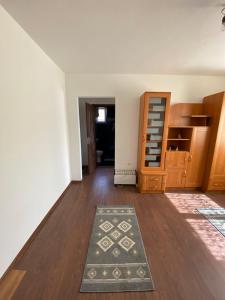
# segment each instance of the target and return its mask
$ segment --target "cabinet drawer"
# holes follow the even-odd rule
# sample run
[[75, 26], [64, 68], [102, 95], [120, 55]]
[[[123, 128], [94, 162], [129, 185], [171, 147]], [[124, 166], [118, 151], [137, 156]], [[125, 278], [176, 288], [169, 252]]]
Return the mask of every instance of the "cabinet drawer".
[[211, 179], [209, 185], [209, 190], [225, 190], [225, 178], [218, 178], [214, 179]]
[[150, 175], [148, 176], [144, 176], [146, 177], [146, 181], [150, 183], [153, 183], [160, 182], [161, 184], [162, 180], [162, 176], [160, 175], [152, 176], [154, 175]]
[[159, 180], [153, 179], [155, 180], [153, 180], [149, 178], [148, 178], [144, 180], [143, 185], [143, 190], [148, 191], [160, 191], [162, 188], [162, 181], [159, 177]]
[[164, 190], [165, 186], [165, 175], [141, 175], [140, 182], [140, 190], [143, 192], [161, 192]]

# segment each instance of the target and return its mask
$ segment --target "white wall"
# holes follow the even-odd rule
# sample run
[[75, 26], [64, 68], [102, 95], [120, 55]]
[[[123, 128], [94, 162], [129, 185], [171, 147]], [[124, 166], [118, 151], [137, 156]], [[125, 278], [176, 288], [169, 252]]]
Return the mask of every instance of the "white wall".
[[113, 98], [97, 98], [99, 99], [93, 98], [79, 98], [79, 110], [80, 126], [81, 140], [82, 164], [83, 166], [88, 165], [88, 158], [87, 141], [87, 137], [86, 118], [86, 103], [95, 104], [115, 104], [115, 99]]
[[65, 105], [65, 75], [46, 55], [8, 14], [0, 5], [0, 277], [15, 257], [19, 251], [54, 203], [70, 182], [67, 135], [67, 125]]
[[136, 169], [137, 161], [138, 132], [139, 110], [139, 97], [145, 91], [172, 91], [172, 102], [200, 102], [204, 96], [220, 91], [225, 90], [225, 77], [207, 76], [155, 75], [86, 75], [67, 74], [66, 77], [67, 95], [69, 110], [69, 131], [70, 139], [71, 167], [72, 178], [78, 181], [81, 177], [81, 172], [79, 168], [81, 164], [80, 146], [79, 135], [79, 126], [77, 97], [115, 97], [116, 101], [115, 142], [115, 169]]

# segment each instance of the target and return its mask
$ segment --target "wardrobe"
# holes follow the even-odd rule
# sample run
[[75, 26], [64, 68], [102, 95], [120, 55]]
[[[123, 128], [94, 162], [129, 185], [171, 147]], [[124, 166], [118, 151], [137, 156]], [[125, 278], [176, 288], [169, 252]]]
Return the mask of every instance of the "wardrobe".
[[138, 165], [138, 188], [141, 193], [163, 192], [167, 189], [196, 189], [198, 188], [204, 191], [210, 191], [225, 190], [225, 92], [205, 97], [201, 103], [178, 103], [170, 105], [171, 92], [160, 93], [158, 92], [146, 92], [141, 96], [140, 111], [139, 140]]
[[206, 163], [206, 167], [203, 185], [203, 191], [225, 191], [225, 92], [221, 92], [204, 98], [203, 101], [204, 112], [210, 116], [210, 124], [209, 124], [211, 132], [208, 150], [208, 154]]

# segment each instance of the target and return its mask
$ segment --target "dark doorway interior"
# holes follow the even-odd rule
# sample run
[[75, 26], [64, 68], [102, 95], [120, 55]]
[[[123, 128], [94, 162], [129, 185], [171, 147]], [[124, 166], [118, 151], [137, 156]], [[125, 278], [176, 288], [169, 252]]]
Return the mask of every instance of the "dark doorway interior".
[[95, 105], [96, 109], [96, 121], [95, 126], [96, 148], [96, 161], [98, 166], [114, 166], [115, 158], [115, 105]]

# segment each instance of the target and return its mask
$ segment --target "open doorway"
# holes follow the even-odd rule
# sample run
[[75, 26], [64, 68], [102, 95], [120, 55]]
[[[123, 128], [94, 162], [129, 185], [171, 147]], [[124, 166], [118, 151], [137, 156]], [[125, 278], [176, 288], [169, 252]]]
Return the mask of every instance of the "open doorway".
[[107, 166], [114, 167], [115, 161], [115, 98], [79, 98], [80, 127], [81, 133], [81, 141], [82, 163], [82, 168], [83, 176], [87, 174], [91, 174], [95, 171], [96, 167]]
[[96, 153], [97, 157], [96, 161], [98, 166], [114, 166], [115, 162], [115, 106], [114, 104], [112, 105], [97, 105], [95, 106], [96, 112], [96, 122], [95, 126], [96, 132], [95, 130], [96, 138], [96, 149], [97, 149]]

